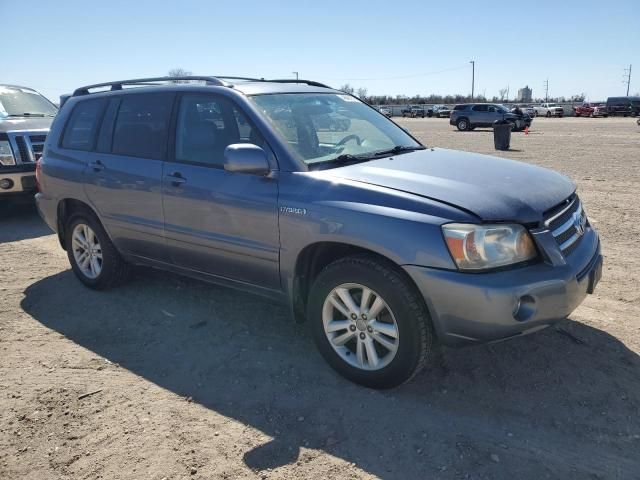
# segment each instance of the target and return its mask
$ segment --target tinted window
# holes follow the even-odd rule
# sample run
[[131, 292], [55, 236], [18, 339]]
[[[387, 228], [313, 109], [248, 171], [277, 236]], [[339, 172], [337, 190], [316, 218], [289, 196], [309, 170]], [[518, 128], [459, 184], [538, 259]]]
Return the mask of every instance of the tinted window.
[[168, 127], [171, 112], [173, 96], [172, 94], [138, 94], [123, 96], [118, 113], [114, 129], [112, 153], [116, 154], [156, 159], [163, 159], [166, 148]]
[[230, 101], [222, 97], [216, 97], [209, 95], [186, 95], [181, 98], [178, 114], [176, 128], [176, 142], [175, 155], [176, 161], [194, 162], [223, 168], [224, 162], [224, 151], [228, 145], [239, 143], [250, 143], [260, 146], [268, 151], [262, 138], [243, 113], [236, 108]]
[[455, 112], [456, 111], [464, 110], [466, 107], [466, 105], [456, 105], [454, 108]]
[[64, 132], [62, 145], [64, 148], [88, 151], [92, 149], [97, 129], [99, 128], [100, 120], [106, 102], [105, 98], [80, 101], [75, 107], [67, 124]]
[[473, 111], [478, 112], [487, 112], [488, 108], [488, 106], [486, 105], [475, 105], [472, 109]]

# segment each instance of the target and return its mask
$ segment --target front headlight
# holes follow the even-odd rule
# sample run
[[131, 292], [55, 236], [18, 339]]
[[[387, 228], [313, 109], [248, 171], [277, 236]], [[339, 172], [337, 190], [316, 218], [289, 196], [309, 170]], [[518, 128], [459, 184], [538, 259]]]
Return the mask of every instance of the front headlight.
[[442, 228], [448, 248], [455, 262], [460, 270], [484, 270], [518, 263], [537, 258], [537, 251], [531, 237], [525, 228], [520, 225], [497, 224], [491, 225], [461, 224], [445, 224]]
[[0, 165], [9, 166], [16, 165], [15, 158], [12, 151], [11, 147], [8, 141], [0, 141]]

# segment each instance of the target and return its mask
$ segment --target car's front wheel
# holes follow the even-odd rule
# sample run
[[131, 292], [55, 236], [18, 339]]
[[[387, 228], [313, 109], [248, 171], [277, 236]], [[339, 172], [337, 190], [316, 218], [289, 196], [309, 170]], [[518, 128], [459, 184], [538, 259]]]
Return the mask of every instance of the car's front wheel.
[[129, 265], [125, 263], [110, 240], [100, 222], [93, 216], [89, 214], [81, 214], [72, 217], [68, 223], [65, 232], [66, 237], [65, 242], [68, 257], [73, 270], [80, 281], [87, 286], [94, 289], [105, 289], [121, 283], [127, 278], [129, 271]]
[[355, 256], [341, 259], [327, 266], [318, 276], [311, 290], [308, 313], [314, 340], [320, 352], [328, 363], [339, 373], [353, 382], [372, 388], [391, 388], [408, 381], [423, 368], [431, 356], [434, 344], [434, 336], [429, 315], [424, 302], [408, 279], [392, 265], [366, 256]]

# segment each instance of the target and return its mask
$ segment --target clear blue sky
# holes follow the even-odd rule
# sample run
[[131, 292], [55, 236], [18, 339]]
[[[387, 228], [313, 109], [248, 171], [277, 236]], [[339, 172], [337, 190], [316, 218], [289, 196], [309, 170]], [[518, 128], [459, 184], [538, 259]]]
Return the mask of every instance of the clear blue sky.
[[624, 93], [623, 69], [634, 64], [630, 93], [640, 92], [640, 0], [524, 1], [332, 1], [211, 1], [197, 0], [165, 1], [37, 1], [0, 0], [3, 44], [0, 83], [14, 83], [35, 87], [52, 99], [83, 84], [127, 78], [163, 75], [172, 67], [182, 67], [196, 74], [218, 74], [267, 77], [292, 77], [292, 71], [299, 71], [301, 77], [323, 81], [335, 87], [347, 82], [368, 88], [370, 94], [465, 94], [471, 91], [471, 59], [476, 60], [476, 92], [490, 97], [509, 84], [511, 93], [528, 83], [536, 97], [543, 96], [543, 82], [548, 76], [550, 96], [570, 96], [584, 91], [592, 101]]

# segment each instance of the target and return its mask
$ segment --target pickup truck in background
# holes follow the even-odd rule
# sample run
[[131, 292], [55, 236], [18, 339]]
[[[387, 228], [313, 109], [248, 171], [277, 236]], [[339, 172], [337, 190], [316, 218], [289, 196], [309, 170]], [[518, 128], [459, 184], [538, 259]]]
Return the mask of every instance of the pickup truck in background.
[[36, 165], [42, 154], [46, 137], [49, 131], [53, 118], [58, 113], [58, 108], [38, 92], [30, 88], [12, 85], [0, 85], [0, 207], [3, 207], [4, 200], [8, 198], [33, 202], [36, 191], [36, 179], [35, 175]]
[[534, 107], [535, 116], [555, 117], [562, 118], [564, 115], [564, 108], [556, 103], [543, 103]]
[[434, 114], [432, 109], [424, 109], [426, 108], [421, 106], [415, 105], [409, 105], [401, 110], [402, 117], [408, 117], [412, 118], [421, 117], [421, 118], [430, 117]]
[[600, 117], [598, 116], [607, 117], [608, 115], [606, 105], [590, 103], [586, 102], [581, 105], [573, 107], [574, 111], [574, 115], [577, 117], [585, 116], [592, 117]]

